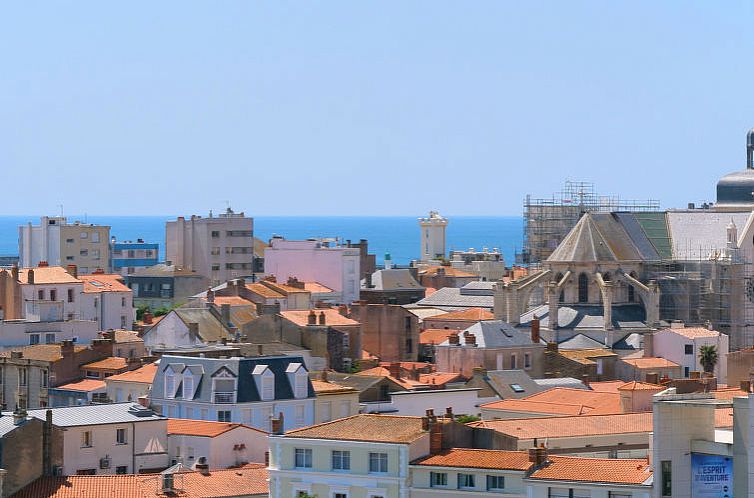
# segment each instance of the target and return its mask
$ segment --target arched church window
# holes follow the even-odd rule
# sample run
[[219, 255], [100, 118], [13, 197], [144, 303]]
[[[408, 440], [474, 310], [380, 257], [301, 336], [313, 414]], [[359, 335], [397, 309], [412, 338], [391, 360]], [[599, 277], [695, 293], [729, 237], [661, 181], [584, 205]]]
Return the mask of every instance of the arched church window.
[[578, 303], [584, 303], [588, 302], [589, 297], [588, 286], [588, 278], [585, 273], [581, 273], [578, 278]]

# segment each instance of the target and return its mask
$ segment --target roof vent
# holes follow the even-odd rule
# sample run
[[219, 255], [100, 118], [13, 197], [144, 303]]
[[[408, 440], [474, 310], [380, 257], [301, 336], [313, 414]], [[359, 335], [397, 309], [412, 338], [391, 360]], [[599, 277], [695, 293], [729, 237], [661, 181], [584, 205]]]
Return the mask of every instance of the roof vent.
[[154, 415], [154, 411], [150, 408], [141, 406], [141, 405], [134, 404], [128, 409], [129, 413], [138, 417], [146, 417]]

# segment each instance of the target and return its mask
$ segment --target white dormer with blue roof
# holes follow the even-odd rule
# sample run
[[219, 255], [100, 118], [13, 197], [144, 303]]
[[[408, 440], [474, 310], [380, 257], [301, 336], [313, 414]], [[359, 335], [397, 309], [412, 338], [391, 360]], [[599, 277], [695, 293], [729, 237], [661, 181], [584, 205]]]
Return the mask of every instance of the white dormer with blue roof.
[[150, 398], [155, 409], [168, 417], [241, 423], [263, 430], [270, 430], [270, 418], [282, 413], [285, 431], [314, 424], [314, 393], [306, 367], [301, 357], [289, 356], [277, 356], [246, 358], [208, 358], [164, 355], [160, 361], [160, 366], [154, 380]]

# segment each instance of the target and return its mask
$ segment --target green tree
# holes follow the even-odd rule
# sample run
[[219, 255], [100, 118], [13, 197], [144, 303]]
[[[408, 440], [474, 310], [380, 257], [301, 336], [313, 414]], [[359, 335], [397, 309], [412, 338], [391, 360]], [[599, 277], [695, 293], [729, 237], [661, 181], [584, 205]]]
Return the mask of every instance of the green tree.
[[138, 321], [142, 321], [143, 319], [144, 313], [150, 311], [150, 309], [148, 305], [141, 305], [137, 307], [136, 312], [136, 320]]
[[699, 360], [705, 372], [709, 373], [713, 372], [718, 360], [718, 353], [715, 345], [704, 345], [699, 348]]
[[455, 420], [460, 423], [467, 424], [465, 423], [475, 422], [481, 420], [480, 417], [472, 415], [458, 415]]

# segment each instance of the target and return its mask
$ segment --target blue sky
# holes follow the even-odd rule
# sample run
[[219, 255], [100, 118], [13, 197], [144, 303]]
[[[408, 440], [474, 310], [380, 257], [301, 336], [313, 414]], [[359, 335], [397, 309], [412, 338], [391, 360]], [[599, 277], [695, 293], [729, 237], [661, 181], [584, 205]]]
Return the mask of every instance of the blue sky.
[[754, 124], [752, 2], [561, 2], [277, 2], [110, 2], [6, 2], [0, 9], [0, 167], [4, 186], [0, 214], [55, 214], [62, 203], [67, 212], [106, 214], [202, 213], [223, 208], [226, 200], [239, 210], [258, 215], [416, 215], [436, 208], [447, 214], [519, 215], [524, 195], [547, 196], [568, 179], [591, 180], [604, 192], [628, 198], [659, 198], [666, 207], [714, 199], [714, 186], [720, 175], [745, 167], [744, 136]]

